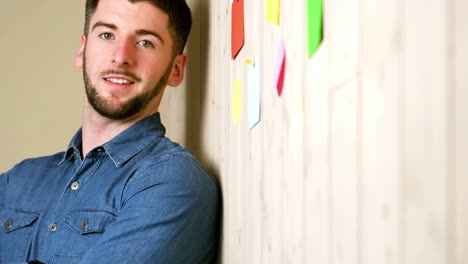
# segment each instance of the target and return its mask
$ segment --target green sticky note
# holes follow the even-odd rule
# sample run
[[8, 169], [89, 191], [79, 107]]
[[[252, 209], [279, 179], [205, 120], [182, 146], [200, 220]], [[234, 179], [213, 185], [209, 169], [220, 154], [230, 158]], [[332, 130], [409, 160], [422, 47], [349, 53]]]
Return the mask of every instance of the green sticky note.
[[323, 29], [322, 0], [307, 0], [307, 10], [308, 32], [308, 56], [311, 57], [316, 51], [322, 41], [323, 37]]

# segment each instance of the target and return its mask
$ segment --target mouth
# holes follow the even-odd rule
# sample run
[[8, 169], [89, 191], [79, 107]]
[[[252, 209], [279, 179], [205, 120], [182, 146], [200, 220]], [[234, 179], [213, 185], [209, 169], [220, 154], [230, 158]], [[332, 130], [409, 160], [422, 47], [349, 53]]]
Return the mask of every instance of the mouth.
[[116, 84], [120, 84], [125, 85], [123, 84], [129, 85], [133, 84], [136, 82], [125, 78], [117, 77], [104, 77], [103, 79], [108, 82]]
[[139, 78], [134, 74], [128, 71], [109, 70], [107, 71], [102, 73], [101, 76], [103, 80], [109, 84], [118, 86], [123, 87], [129, 86], [141, 81], [141, 79]]

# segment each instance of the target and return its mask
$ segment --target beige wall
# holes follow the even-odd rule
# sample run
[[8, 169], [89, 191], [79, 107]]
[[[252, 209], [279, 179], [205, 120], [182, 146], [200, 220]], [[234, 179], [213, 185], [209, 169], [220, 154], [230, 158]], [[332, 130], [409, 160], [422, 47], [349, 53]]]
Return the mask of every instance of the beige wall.
[[[178, 88], [167, 90], [161, 110], [170, 137], [191, 149], [219, 179], [223, 192], [224, 215], [221, 263], [367, 263], [371, 264], [396, 263], [460, 264], [468, 262], [468, 180], [468, 139], [467, 77], [468, 7], [465, 0], [396, 0], [325, 0], [325, 41], [313, 59], [306, 59], [304, 1], [282, 1], [281, 26], [275, 27], [263, 20], [264, 0], [246, 2], [246, 44], [238, 58], [262, 56], [262, 122], [250, 131], [245, 110], [239, 127], [232, 124], [230, 108], [234, 79], [240, 78], [246, 88], [246, 65], [240, 60], [230, 60], [230, 1], [189, 0], [194, 16], [194, 30], [187, 48], [190, 58], [185, 84]], [[3, 125], [0, 134], [0, 170], [4, 170], [23, 158], [63, 150], [81, 120], [82, 85], [80, 72], [74, 69], [72, 63], [81, 32], [83, 1], [33, 0], [0, 1], [0, 49], [2, 84], [0, 110]], [[284, 39], [287, 50], [287, 69], [284, 96], [280, 99], [270, 90], [277, 43]]]
[[0, 101], [0, 117], [1, 121], [0, 140], [0, 171], [4, 171], [19, 161], [27, 157], [43, 155], [63, 151], [74, 132], [80, 126], [82, 97], [81, 73], [73, 67], [73, 58], [75, 51], [79, 48], [83, 12], [82, 8], [84, 1], [30, 0], [17, 0], [13, 1], [0, 1], [0, 59], [1, 92]]

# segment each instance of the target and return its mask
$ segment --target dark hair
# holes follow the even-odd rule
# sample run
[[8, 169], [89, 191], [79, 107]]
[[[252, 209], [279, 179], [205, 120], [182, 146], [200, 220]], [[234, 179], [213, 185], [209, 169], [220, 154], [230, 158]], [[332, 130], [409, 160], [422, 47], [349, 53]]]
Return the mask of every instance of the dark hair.
[[[174, 44], [173, 51], [174, 55], [182, 53], [188, 38], [191, 29], [192, 21], [191, 12], [185, 0], [127, 0], [131, 3], [142, 2], [149, 2], [163, 11], [169, 16], [169, 28]], [[95, 12], [98, 6], [99, 0], [86, 0], [84, 34], [88, 35], [89, 25], [92, 16]]]

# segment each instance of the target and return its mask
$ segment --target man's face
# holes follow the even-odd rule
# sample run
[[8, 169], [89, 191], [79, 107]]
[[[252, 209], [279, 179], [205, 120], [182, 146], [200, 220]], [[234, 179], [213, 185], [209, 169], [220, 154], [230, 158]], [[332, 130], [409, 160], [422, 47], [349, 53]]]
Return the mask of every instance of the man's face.
[[129, 118], [138, 114], [149, 115], [157, 109], [166, 85], [176, 86], [183, 80], [183, 71], [186, 59], [185, 55], [176, 56], [173, 61], [172, 54], [173, 41], [169, 29], [169, 18], [164, 12], [147, 2], [130, 3], [126, 0], [101, 0], [94, 14], [91, 18], [87, 36], [82, 36], [82, 44], [75, 60], [76, 66], [83, 68], [86, 93], [89, 103], [97, 113], [107, 118], [116, 120]]

